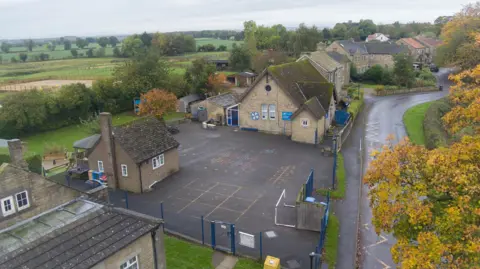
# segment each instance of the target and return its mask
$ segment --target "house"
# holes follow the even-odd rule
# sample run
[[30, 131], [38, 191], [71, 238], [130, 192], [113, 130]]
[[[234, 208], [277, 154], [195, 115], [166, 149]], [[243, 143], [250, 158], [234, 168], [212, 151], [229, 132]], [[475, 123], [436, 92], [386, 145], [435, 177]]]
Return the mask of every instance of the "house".
[[178, 102], [178, 112], [187, 113], [191, 113], [191, 109], [190, 106], [192, 103], [200, 101], [204, 99], [202, 95], [198, 94], [192, 94], [188, 95], [179, 99]]
[[[229, 92], [221, 94], [210, 97], [203, 101], [195, 104], [195, 105], [199, 111], [199, 120], [202, 121], [208, 120], [212, 120], [219, 125], [238, 126], [238, 95], [234, 92]], [[205, 115], [204, 116], [200, 115], [200, 111], [204, 111]]]
[[401, 44], [407, 46], [415, 62], [425, 63], [428, 61], [426, 53], [427, 53], [426, 47], [418, 41], [413, 38], [402, 38], [397, 41], [397, 44]]
[[248, 87], [253, 84], [254, 81], [257, 76], [257, 74], [250, 72], [242, 72], [235, 74], [235, 86], [240, 87]]
[[335, 51], [330, 51], [326, 53], [337, 62], [342, 65], [343, 69], [343, 78], [344, 84], [348, 84], [350, 81], [350, 68], [351, 62], [346, 55], [341, 54]]
[[101, 200], [108, 194], [106, 187], [101, 186], [91, 193], [85, 193], [57, 183], [29, 171], [26, 163], [23, 159], [21, 140], [8, 141], [11, 163], [5, 163], [0, 166], [0, 269], [25, 268], [69, 268], [74, 269], [93, 268], [97, 269], [130, 268], [151, 268], [166, 269], [166, 263], [163, 236], [163, 221], [158, 219], [130, 211], [105, 205]]
[[177, 149], [179, 144], [168, 131], [165, 124], [152, 117], [143, 118], [120, 126], [112, 127], [111, 113], [100, 113], [100, 121], [101, 135], [96, 139], [93, 137], [89, 144], [89, 148], [83, 148], [89, 153], [87, 155], [89, 168], [100, 172], [104, 172], [107, 177], [108, 187], [115, 189], [117, 188], [131, 192], [140, 193], [150, 190], [153, 185], [179, 170], [179, 154]]
[[240, 99], [239, 110], [239, 120], [241, 129], [256, 130], [267, 133], [290, 136], [292, 140], [305, 143], [317, 144], [321, 141], [326, 131], [330, 126], [334, 117], [335, 109], [333, 84], [328, 82], [317, 70], [309, 60], [302, 60], [296, 62], [273, 66], [269, 67], [262, 72], [251, 87], [246, 91]]
[[415, 37], [415, 41], [416, 40], [423, 44], [426, 48], [425, 50], [426, 56], [428, 63], [431, 63], [436, 55], [436, 50], [442, 43], [441, 41], [436, 39], [430, 38], [420, 35], [419, 35]]
[[344, 84], [345, 85], [343, 73], [344, 75], [343, 65], [339, 63], [329, 56], [325, 50], [320, 48], [320, 50], [302, 55], [297, 61], [309, 60], [322, 76], [327, 79], [330, 83], [334, 84], [334, 94], [336, 97], [340, 96], [340, 93]]
[[369, 68], [375, 65], [379, 65], [385, 68], [390, 69], [394, 68], [394, 56], [401, 53], [408, 53], [407, 47], [399, 45], [394, 43], [386, 42], [370, 42], [365, 44], [368, 54], [368, 66]]
[[336, 52], [341, 54], [346, 55], [356, 69], [358, 73], [363, 73], [369, 68], [368, 61], [369, 61], [368, 56], [368, 52], [365, 46], [365, 42], [356, 42], [353, 40], [339, 40], [335, 41], [326, 48], [327, 52]]
[[381, 42], [385, 42], [389, 40], [389, 38], [385, 35], [381, 33], [373, 33], [375, 34], [368, 35], [365, 41], [366, 42], [377, 41]]

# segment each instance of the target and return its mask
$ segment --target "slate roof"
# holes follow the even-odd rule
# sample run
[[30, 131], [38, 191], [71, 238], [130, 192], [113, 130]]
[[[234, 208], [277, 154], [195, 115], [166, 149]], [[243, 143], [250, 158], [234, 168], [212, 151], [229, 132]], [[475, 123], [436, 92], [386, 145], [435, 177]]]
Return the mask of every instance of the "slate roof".
[[366, 43], [364, 44], [369, 54], [386, 54], [393, 55], [408, 51], [408, 47], [400, 45], [394, 43], [384, 42], [369, 42], [371, 43]]
[[74, 142], [73, 147], [73, 148], [86, 149], [90, 149], [94, 147], [100, 139], [101, 135], [100, 134], [96, 134], [91, 136], [90, 136]]
[[221, 107], [225, 107], [224, 108], [237, 104], [237, 98], [231, 93], [226, 93], [224, 94], [223, 94], [211, 97], [207, 99], [209, 103], [210, 102], [211, 102]]
[[242, 72], [235, 74], [242, 77], [255, 77], [256, 75], [255, 73], [249, 72]]
[[339, 63], [342, 63], [349, 62], [349, 60], [346, 56], [335, 51], [330, 51], [332, 52], [327, 52], [330, 57]]
[[432, 47], [437, 47], [441, 45], [442, 43], [442, 41], [435, 39], [422, 36], [416, 36], [415, 39], [427, 46]]
[[358, 51], [362, 54], [368, 54], [367, 50], [364, 44], [366, 43], [362, 42], [356, 42], [349, 40], [340, 40], [338, 41], [337, 41], [343, 48], [351, 54], [353, 54], [357, 52]]
[[147, 117], [119, 126], [113, 127], [114, 138], [132, 159], [137, 163], [144, 161], [179, 146], [179, 144], [168, 131], [165, 124], [153, 117]]
[[419, 42], [412, 38], [403, 38], [399, 40], [402, 41], [408, 45], [411, 46], [416, 49], [422, 49], [426, 47], [424, 46]]
[[184, 102], [188, 104], [195, 101], [201, 100], [203, 99], [201, 95], [199, 94], [191, 94], [186, 96], [185, 96], [179, 99], [179, 100]]
[[327, 52], [323, 51], [315, 51], [300, 57], [299, 62], [307, 57], [309, 58], [321, 67], [325, 69], [326, 71], [331, 72], [337, 69], [342, 67], [339, 63], [329, 56]]
[[[5, 269], [22, 268], [26, 269], [35, 268], [57, 268], [86, 269], [92, 267], [149, 232], [158, 229], [162, 221], [145, 215], [122, 209], [109, 207], [83, 200], [77, 200], [68, 205], [46, 213], [36, 216], [20, 226], [16, 226], [0, 232], [0, 243], [17, 244], [17, 248], [8, 250], [0, 253], [0, 268]], [[21, 240], [10, 235], [16, 231], [23, 235]], [[79, 202], [85, 203], [81, 206], [71, 206]], [[85, 204], [89, 204], [90, 208], [84, 208]]]

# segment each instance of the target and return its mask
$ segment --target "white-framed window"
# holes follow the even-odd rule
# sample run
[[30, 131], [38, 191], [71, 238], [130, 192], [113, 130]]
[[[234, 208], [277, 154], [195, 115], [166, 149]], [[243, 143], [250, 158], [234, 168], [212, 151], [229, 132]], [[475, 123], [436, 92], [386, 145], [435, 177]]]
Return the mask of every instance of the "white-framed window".
[[276, 119], [276, 105], [274, 104], [270, 104], [269, 107], [269, 116], [270, 120], [272, 120]]
[[304, 127], [308, 127], [309, 125], [309, 120], [307, 119], [301, 119], [301, 126]]
[[165, 161], [164, 158], [164, 154], [162, 154], [160, 155], [152, 158], [152, 163], [153, 169], [156, 169], [164, 165]]
[[268, 105], [266, 104], [262, 104], [261, 106], [261, 110], [262, 120], [266, 120], [268, 117]]
[[126, 177], [128, 176], [128, 172], [127, 165], [123, 164], [121, 164], [121, 166], [122, 176]]
[[126, 261], [120, 265], [120, 269], [138, 269], [139, 267], [138, 256], [133, 256], [135, 257], [130, 258]]
[[1, 209], [3, 216], [7, 216], [15, 213], [16, 211], [14, 205], [14, 201], [12, 196], [10, 196], [0, 200], [1, 205]]
[[16, 201], [17, 203], [17, 207], [19, 211], [27, 208], [30, 206], [28, 196], [28, 192], [26, 191], [25, 191], [15, 194]]
[[98, 161], [98, 171], [100, 172], [104, 172], [104, 168], [103, 161]]

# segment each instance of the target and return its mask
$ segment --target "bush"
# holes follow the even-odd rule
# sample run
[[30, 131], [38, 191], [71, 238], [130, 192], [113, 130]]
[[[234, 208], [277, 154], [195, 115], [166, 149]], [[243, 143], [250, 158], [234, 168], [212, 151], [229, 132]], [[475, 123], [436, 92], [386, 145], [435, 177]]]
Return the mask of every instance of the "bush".
[[96, 57], [105, 57], [106, 54], [105, 49], [106, 48], [99, 48], [98, 50], [97, 48], [96, 54], [95, 52]]
[[363, 94], [361, 94], [362, 98], [361, 96], [360, 100], [356, 100], [350, 103], [350, 104], [347, 109], [347, 110], [351, 115], [353, 119], [355, 119], [362, 108], [364, 103], [363, 96]]
[[381, 85], [377, 85], [374, 89], [376, 93], [379, 93], [384, 91], [385, 90], [385, 86]]
[[432, 103], [426, 112], [423, 124], [424, 128], [425, 140], [425, 144], [428, 149], [431, 149], [439, 147], [446, 147], [449, 142], [449, 138], [448, 134], [444, 128], [443, 123], [441, 119], [452, 107], [447, 98], [442, 98]]
[[12, 55], [10, 62], [12, 63], [16, 63], [19, 61], [13, 56]]
[[398, 86], [390, 85], [386, 86], [385, 85], [385, 90], [387, 91], [391, 91], [398, 90], [399, 88]]
[[[30, 171], [41, 175], [42, 173], [42, 157], [38, 154], [28, 154], [28, 153], [24, 155], [24, 158], [28, 165], [28, 167]], [[0, 164], [3, 163], [10, 163], [11, 159], [9, 155], [10, 154], [0, 154]]]
[[96, 96], [98, 103], [99, 111], [106, 111], [110, 112], [114, 114], [125, 111], [133, 109], [132, 104], [132, 100], [126, 97], [122, 93], [119, 85], [115, 83], [112, 78], [106, 79], [98, 80], [93, 83], [92, 89]]
[[384, 72], [383, 68], [379, 65], [376, 65], [370, 68], [365, 72], [364, 73], [362, 77], [363, 80], [372, 82], [376, 84], [379, 84], [383, 82], [383, 78]]

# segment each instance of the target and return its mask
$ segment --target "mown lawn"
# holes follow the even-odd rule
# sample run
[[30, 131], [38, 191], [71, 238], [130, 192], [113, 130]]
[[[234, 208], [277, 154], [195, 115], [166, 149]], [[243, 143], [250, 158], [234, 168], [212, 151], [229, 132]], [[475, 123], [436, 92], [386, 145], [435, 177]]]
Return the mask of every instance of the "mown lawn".
[[[168, 268], [183, 269], [213, 269], [212, 261], [213, 249], [185, 241], [184, 241], [175, 237], [169, 236], [165, 236], [167, 266]], [[259, 269], [263, 268], [261, 264], [249, 259], [239, 258], [235, 269]]]
[[433, 102], [427, 102], [412, 107], [407, 110], [403, 115], [403, 119], [409, 139], [413, 143], [417, 145], [425, 145], [425, 137], [423, 123], [425, 117], [425, 113]]
[[334, 199], [343, 199], [345, 195], [346, 187], [346, 173], [344, 163], [343, 155], [339, 152], [337, 157], [336, 178], [336, 186], [335, 190], [325, 189], [318, 189], [317, 192], [318, 193], [322, 195], [327, 196], [328, 192], [330, 192], [330, 197]]
[[328, 268], [334, 269], [337, 259], [338, 248], [339, 226], [339, 221], [338, 219], [335, 215], [331, 214], [329, 216], [327, 229], [326, 233], [325, 250], [325, 258], [327, 265], [328, 263]]

